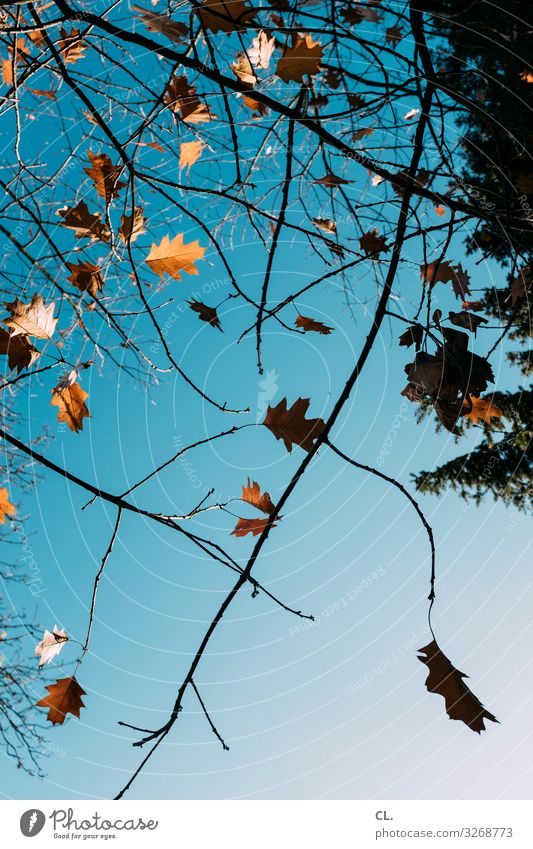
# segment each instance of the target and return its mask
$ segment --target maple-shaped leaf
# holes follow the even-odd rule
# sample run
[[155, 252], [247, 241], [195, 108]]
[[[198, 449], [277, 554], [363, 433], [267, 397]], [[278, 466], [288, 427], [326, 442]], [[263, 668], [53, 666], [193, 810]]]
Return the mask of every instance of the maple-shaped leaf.
[[242, 485], [242, 493], [241, 500], [251, 504], [269, 516], [274, 510], [274, 505], [268, 492], [261, 493], [260, 485], [254, 480], [251, 484], [249, 477], [246, 485]]
[[314, 441], [323, 431], [325, 424], [322, 418], [306, 419], [305, 416], [310, 404], [310, 399], [300, 398], [288, 409], [285, 397], [274, 407], [269, 406], [263, 423], [273, 434], [278, 440], [282, 439], [287, 449], [291, 453], [293, 444], [298, 444], [308, 452], [312, 450]]
[[204, 0], [199, 8], [199, 14], [204, 26], [214, 33], [222, 32], [227, 33], [244, 29], [247, 26], [254, 14], [254, 10], [250, 8], [244, 0]]
[[179, 167], [182, 168], [188, 167], [189, 169], [200, 157], [205, 145], [200, 141], [194, 140], [196, 141], [185, 142], [181, 144], [180, 149]]
[[436, 641], [432, 640], [426, 647], [419, 649], [421, 655], [417, 658], [429, 668], [429, 674], [425, 683], [429, 692], [441, 695], [445, 700], [446, 711], [450, 719], [459, 720], [463, 722], [474, 731], [478, 733], [485, 729], [484, 720], [498, 722], [495, 716], [484, 708], [482, 704], [464, 682], [465, 674], [456, 669], [440, 649]]
[[106, 153], [94, 154], [89, 150], [88, 157], [91, 163], [91, 168], [84, 168], [85, 173], [93, 180], [98, 195], [105, 199], [106, 203], [117, 197], [120, 190], [127, 184], [117, 180], [123, 169], [120, 165], [113, 165], [109, 156]]
[[463, 269], [460, 262], [455, 268], [449, 261], [436, 262], [421, 265], [421, 279], [432, 287], [438, 282], [446, 283], [451, 282], [455, 294], [463, 299], [469, 292], [469, 276]]
[[251, 88], [256, 84], [257, 80], [253, 67], [246, 53], [238, 52], [235, 60], [231, 65], [231, 69], [235, 76], [245, 85]]
[[62, 389], [56, 388], [52, 390], [53, 395], [50, 405], [58, 407], [58, 421], [66, 423], [72, 432], [78, 432], [83, 429], [83, 419], [90, 416], [89, 410], [85, 402], [88, 397], [88, 393], [86, 393], [76, 381], [66, 388]]
[[144, 24], [149, 31], [159, 33], [165, 36], [175, 43], [181, 43], [188, 37], [188, 26], [180, 22], [174, 21], [166, 15], [154, 12], [134, 4], [133, 9], [142, 19]]
[[98, 292], [103, 290], [103, 279], [100, 267], [87, 262], [73, 263], [67, 261], [67, 265], [72, 274], [67, 278], [73, 285], [81, 291], [88, 291], [92, 296], [96, 296]]
[[[270, 519], [263, 519], [257, 518], [253, 519], [239, 518], [232, 534], [238, 537], [243, 537], [250, 532], [254, 536], [260, 535], [268, 524]], [[273, 523], [272, 527], [276, 527], [276, 523]]]
[[145, 225], [146, 222], [143, 213], [143, 206], [136, 206], [132, 215], [128, 214], [121, 216], [121, 224], [118, 230], [118, 233], [124, 244], [127, 244], [128, 240], [132, 243], [135, 242], [138, 236], [146, 232]]
[[342, 9], [340, 13], [343, 20], [347, 23], [354, 25], [358, 25], [364, 18], [361, 8], [351, 3]]
[[337, 225], [333, 220], [329, 219], [325, 219], [318, 217], [312, 219], [314, 225], [321, 230], [328, 233], [333, 234], [337, 233]]
[[315, 75], [319, 70], [320, 61], [323, 55], [323, 48], [319, 42], [314, 42], [311, 35], [297, 34], [293, 40], [293, 47], [287, 47], [277, 64], [276, 75], [286, 82], [292, 81], [302, 83], [304, 75]]
[[35, 648], [34, 654], [40, 657], [39, 666], [42, 666], [51, 661], [54, 657], [58, 655], [64, 644], [68, 641], [68, 637], [64, 629], [59, 630], [55, 624], [52, 633], [45, 629], [42, 639]]
[[326, 173], [323, 177], [313, 181], [313, 184], [323, 185], [332, 188], [334, 188], [340, 185], [352, 183], [353, 181], [342, 178], [334, 174], [330, 173]]
[[476, 336], [477, 329], [480, 325], [488, 323], [488, 320], [483, 317], [467, 311], [456, 312], [450, 311], [449, 314], [449, 320], [455, 325], [472, 331]]
[[398, 25], [394, 25], [394, 26], [387, 28], [385, 32], [386, 42], [391, 44], [395, 48], [397, 44], [403, 37], [403, 33], [401, 29]]
[[83, 40], [80, 35], [80, 30], [73, 28], [69, 34], [65, 28], [61, 28], [60, 32], [61, 38], [59, 41], [59, 49], [62, 55], [63, 61], [67, 64], [72, 64], [83, 58], [87, 48]]
[[9, 501], [9, 493], [7, 488], [0, 488], [0, 523], [5, 524], [7, 516], [11, 516], [15, 515], [16, 510], [14, 505]]
[[145, 261], [149, 264], [150, 268], [163, 280], [165, 272], [175, 279], [180, 280], [182, 271], [192, 275], [198, 274], [195, 262], [203, 258], [206, 249], [201, 246], [197, 240], [188, 243], [184, 243], [183, 234], [180, 233], [171, 240], [168, 235], [164, 237], [159, 245], [153, 243], [149, 254]]
[[490, 424], [492, 418], [501, 418], [503, 413], [495, 404], [490, 397], [482, 399], [481, 397], [470, 397], [470, 405], [465, 401], [463, 404], [463, 415], [475, 423], [483, 422]]
[[216, 307], [211, 307], [198, 300], [193, 299], [187, 302], [191, 309], [196, 312], [201, 320], [208, 323], [222, 331], [222, 329]]
[[108, 226], [102, 222], [100, 213], [90, 213], [85, 202], [81, 201], [74, 207], [65, 207], [57, 211], [57, 214], [64, 219], [61, 225], [73, 230], [76, 238], [89, 238], [92, 240], [100, 240], [106, 242], [110, 242], [110, 232]]
[[35, 361], [40, 356], [40, 352], [31, 344], [27, 336], [18, 335], [14, 336], [10, 335], [6, 330], [0, 327], [0, 354], [8, 355], [8, 364], [10, 370], [17, 368], [17, 373], [21, 372], [23, 368], [29, 368]]
[[252, 97], [245, 95], [243, 97], [243, 103], [247, 108], [251, 110], [253, 114], [251, 118], [259, 119], [268, 114], [268, 107], [262, 103], [256, 100]]
[[390, 246], [386, 245], [386, 237], [380, 236], [376, 227], [371, 231], [369, 231], [359, 238], [360, 247], [367, 255], [372, 254], [376, 254], [382, 252], [386, 252], [390, 250]]
[[249, 60], [254, 67], [265, 69], [269, 68], [271, 58], [276, 45], [274, 36], [270, 37], [265, 31], [260, 30], [257, 37], [252, 39], [252, 46], [248, 48], [247, 53]]
[[333, 328], [326, 325], [309, 317], [299, 314], [295, 322], [296, 326], [304, 330], [304, 332], [316, 332], [323, 335], [328, 335], [332, 332]]
[[417, 323], [410, 326], [405, 332], [400, 335], [399, 340], [399, 345], [409, 347], [414, 344], [417, 352], [420, 349], [423, 337], [424, 329], [420, 324]]
[[12, 302], [4, 304], [12, 316], [2, 321], [10, 330], [10, 336], [15, 337], [21, 335], [44, 339], [51, 339], [56, 327], [58, 319], [53, 317], [55, 302], [45, 306], [42, 296], [38, 294], [34, 294], [30, 303], [26, 305], [17, 298]]
[[49, 695], [42, 698], [35, 706], [46, 708], [49, 710], [47, 718], [52, 724], [63, 724], [66, 716], [70, 713], [79, 718], [81, 708], [85, 706], [82, 700], [82, 696], [86, 694], [77, 681], [74, 676], [56, 680], [54, 684], [46, 686]]
[[210, 121], [217, 118], [198, 97], [195, 86], [190, 85], [185, 75], [174, 76], [170, 82], [166, 85], [164, 99], [171, 111], [178, 114], [183, 121], [194, 124]]

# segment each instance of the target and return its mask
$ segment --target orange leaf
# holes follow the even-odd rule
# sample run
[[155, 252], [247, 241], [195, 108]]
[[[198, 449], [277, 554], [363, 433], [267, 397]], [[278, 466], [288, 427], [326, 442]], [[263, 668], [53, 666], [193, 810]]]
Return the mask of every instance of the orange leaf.
[[302, 328], [306, 332], [316, 332], [323, 335], [329, 335], [333, 329], [330, 327], [309, 317], [299, 314], [295, 322], [295, 326]]
[[183, 142], [180, 147], [180, 155], [179, 164], [180, 168], [188, 167], [189, 168], [199, 159], [205, 146], [201, 141]]
[[494, 404], [491, 398], [471, 397], [471, 410], [468, 412], [469, 406], [465, 401], [463, 404], [464, 416], [475, 423], [483, 421], [490, 425], [491, 418], [500, 418], [503, 414], [501, 410]]
[[323, 54], [323, 49], [319, 42], [314, 42], [311, 36], [298, 34], [295, 39], [292, 47], [287, 47], [283, 55], [278, 61], [276, 73], [284, 82], [288, 82], [292, 81], [302, 83], [304, 75], [315, 75], [319, 70], [319, 64]]
[[293, 444], [298, 444], [308, 452], [312, 450], [314, 441], [323, 431], [325, 424], [321, 418], [311, 419], [306, 419], [305, 415], [310, 403], [310, 399], [299, 398], [294, 403], [291, 408], [287, 409], [287, 399], [283, 398], [274, 408], [269, 405], [263, 424], [273, 433], [277, 440], [282, 439], [287, 449], [291, 453]]
[[89, 396], [76, 381], [70, 386], [60, 390], [57, 388], [52, 390], [53, 396], [50, 404], [58, 407], [58, 421], [66, 423], [73, 432], [78, 432], [83, 429], [83, 419], [90, 416], [85, 400]]
[[241, 499], [251, 504], [268, 515], [272, 513], [274, 509], [274, 505], [271, 500], [270, 496], [268, 492], [261, 493], [259, 484], [255, 481], [251, 484], [249, 477], [248, 479], [247, 485], [242, 487], [242, 494]]
[[[260, 535], [268, 524], [270, 519], [251, 519], [239, 518], [232, 534], [238, 537], [243, 537], [250, 532], [254, 536]], [[275, 523], [271, 526], [275, 528]]]
[[175, 279], [181, 280], [181, 270], [193, 276], [199, 273], [194, 262], [203, 258], [206, 249], [200, 246], [198, 240], [186, 244], [183, 239], [183, 234], [180, 233], [171, 240], [167, 234], [158, 246], [154, 243], [145, 261], [149, 264], [150, 268], [163, 280], [165, 272]]
[[15, 515], [16, 510], [14, 505], [9, 501], [9, 494], [7, 488], [2, 488], [0, 491], [0, 523], [5, 524], [6, 517]]
[[93, 181], [98, 195], [105, 199], [106, 203], [117, 197], [120, 189], [124, 187], [126, 183], [118, 181], [118, 177], [123, 169], [118, 165], [114, 166], [111, 160], [107, 154], [93, 154], [89, 149], [88, 156], [91, 162], [91, 167], [83, 169]]
[[103, 280], [100, 267], [87, 262], [74, 263], [68, 262], [66, 263], [72, 274], [67, 278], [73, 285], [81, 291], [88, 291], [92, 296], [96, 296], [98, 292], [103, 290]]
[[80, 714], [80, 709], [85, 706], [81, 698], [85, 693], [74, 676], [56, 680], [54, 684], [45, 686], [49, 694], [36, 703], [36, 706], [46, 708], [49, 710], [47, 719], [53, 724], [63, 724], [68, 712], [79, 718]]

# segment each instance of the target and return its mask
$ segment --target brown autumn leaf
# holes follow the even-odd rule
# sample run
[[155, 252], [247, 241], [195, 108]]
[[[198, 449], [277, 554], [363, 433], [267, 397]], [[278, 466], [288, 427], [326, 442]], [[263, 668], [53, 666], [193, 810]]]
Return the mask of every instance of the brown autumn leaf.
[[5, 524], [6, 520], [6, 517], [15, 515], [16, 510], [14, 505], [9, 501], [9, 493], [7, 488], [0, 488], [0, 523]]
[[58, 679], [54, 684], [45, 686], [49, 694], [36, 703], [36, 706], [46, 708], [49, 710], [47, 718], [52, 724], [63, 724], [66, 716], [70, 713], [79, 718], [80, 714], [80, 709], [85, 706], [83, 702], [82, 697], [86, 694], [77, 681], [75, 677], [71, 676], [63, 679]]
[[90, 416], [89, 410], [85, 402], [88, 397], [88, 393], [86, 393], [76, 381], [69, 386], [63, 389], [56, 388], [52, 390], [53, 396], [50, 405], [58, 407], [58, 421], [66, 423], [72, 432], [78, 432], [83, 429], [83, 419]]
[[103, 290], [103, 279], [100, 267], [87, 262], [73, 263], [67, 261], [67, 265], [72, 274], [67, 278], [76, 288], [83, 292], [88, 291], [92, 296], [96, 296], [99, 292]]
[[328, 335], [332, 332], [333, 328], [326, 325], [309, 317], [299, 314], [294, 324], [305, 332], [316, 332], [323, 335]]
[[386, 237], [380, 236], [376, 227], [373, 230], [368, 232], [359, 238], [360, 248], [364, 251], [366, 255], [375, 254], [382, 252], [386, 252], [390, 250], [390, 248], [386, 243]]
[[180, 152], [179, 167], [182, 168], [188, 167], [189, 169], [194, 163], [198, 161], [205, 146], [201, 141], [194, 140], [189, 142], [183, 142], [180, 147]]
[[[253, 518], [253, 519], [239, 518], [232, 534], [238, 537], [243, 537], [250, 532], [254, 536], [260, 535], [268, 524], [270, 519]], [[272, 527], [276, 527], [276, 523], [273, 523]]]
[[410, 326], [405, 332], [400, 335], [399, 340], [399, 345], [409, 347], [414, 344], [417, 352], [420, 350], [423, 337], [424, 329], [419, 323]]
[[465, 272], [460, 262], [455, 268], [449, 261], [436, 262], [421, 265], [421, 279], [432, 287], [438, 282], [446, 283], [451, 282], [454, 291], [457, 297], [464, 299], [469, 292], [469, 277], [467, 272]]
[[133, 9], [143, 21], [147, 29], [151, 32], [159, 33], [165, 36], [175, 43], [181, 43], [188, 37], [188, 26], [181, 22], [174, 21], [166, 15], [155, 12], [137, 5], [133, 5]]
[[386, 43], [390, 43], [394, 49], [398, 42], [402, 40], [403, 36], [403, 32], [398, 25], [394, 25], [394, 26], [387, 28], [385, 32], [386, 39]]
[[342, 18], [344, 22], [352, 25], [356, 25], [360, 23], [364, 18], [361, 8], [351, 3], [342, 9], [340, 13]]
[[481, 316], [476, 315], [472, 313], [464, 310], [458, 313], [451, 311], [449, 313], [449, 320], [455, 325], [471, 331], [476, 335], [477, 330], [480, 325], [488, 323], [488, 320]]
[[239, 52], [231, 65], [231, 69], [235, 76], [246, 86], [252, 88], [258, 80], [248, 56], [244, 52]]
[[63, 61], [67, 64], [72, 64], [83, 58], [84, 58], [87, 47], [80, 35], [80, 30], [73, 28], [69, 34], [66, 29], [62, 27], [60, 31], [61, 38], [59, 41], [59, 49], [62, 55]]
[[436, 641], [432, 640], [428, 645], [420, 649], [418, 659], [428, 667], [429, 673], [425, 683], [429, 692], [441, 695], [445, 700], [446, 711], [450, 719], [459, 720], [463, 722], [474, 731], [478, 733], [485, 729], [484, 720], [498, 722], [495, 716], [484, 708], [482, 704], [464, 682], [465, 674], [456, 669], [440, 649]]
[[206, 249], [200, 246], [197, 240], [188, 243], [184, 243], [183, 234], [180, 233], [171, 240], [167, 234], [157, 246], [154, 242], [149, 253], [145, 260], [153, 271], [163, 280], [165, 272], [175, 279], [180, 280], [182, 271], [192, 275], [198, 274], [195, 262], [203, 258]]
[[305, 416], [310, 404], [310, 399], [300, 398], [288, 409], [287, 400], [285, 397], [274, 407], [269, 406], [263, 423], [273, 434], [278, 440], [282, 440], [290, 454], [293, 444], [299, 445], [308, 452], [312, 450], [314, 441], [323, 431], [325, 424], [322, 418], [306, 419]]
[[340, 185], [352, 183], [353, 181], [342, 178], [334, 174], [330, 173], [326, 173], [323, 177], [313, 181], [313, 184], [322, 185], [330, 188], [334, 188]]
[[470, 397], [471, 405], [463, 402], [463, 415], [475, 423], [483, 421], [490, 425], [491, 418], [502, 418], [503, 412], [494, 403], [490, 397], [482, 399], [481, 397]]
[[210, 324], [222, 332], [222, 329], [216, 307], [209, 306], [200, 301], [194, 299], [187, 302], [192, 310], [196, 312], [201, 320]]
[[185, 75], [174, 76], [170, 82], [166, 85], [164, 99], [171, 111], [180, 116], [183, 121], [194, 124], [206, 122], [213, 120], [217, 117], [210, 111], [206, 104], [201, 101], [196, 92], [196, 86], [190, 85]]
[[129, 214], [121, 216], [121, 224], [118, 230], [118, 233], [124, 244], [127, 244], [128, 240], [132, 243], [135, 242], [138, 236], [146, 232], [145, 225], [146, 221], [143, 214], [143, 206], [136, 206], [132, 215]]
[[93, 180], [98, 195], [105, 199], [106, 203], [110, 203], [113, 199], [117, 197], [120, 190], [127, 184], [117, 180], [123, 168], [119, 165], [113, 165], [109, 156], [105, 153], [97, 154], [93, 154], [89, 149], [88, 156], [92, 167], [83, 169], [88, 176]]
[[319, 72], [319, 64], [323, 54], [323, 48], [319, 42], [314, 42], [310, 35], [298, 34], [294, 38], [292, 47], [287, 47], [284, 52], [283, 56], [278, 60], [276, 71], [277, 76], [281, 78], [284, 82], [288, 82], [292, 81], [302, 83], [304, 75], [313, 75]]
[[358, 141], [365, 137], [369, 136], [374, 132], [374, 128], [361, 128], [353, 133], [352, 137], [353, 141]]
[[269, 36], [265, 31], [260, 30], [257, 36], [252, 39], [252, 45], [248, 48], [247, 53], [249, 59], [253, 66], [262, 69], [268, 69], [270, 65], [270, 60], [277, 44], [274, 36]]
[[11, 337], [21, 336], [32, 336], [42, 339], [51, 339], [56, 327], [58, 319], [53, 317], [55, 302], [45, 306], [43, 299], [40, 294], [34, 294], [30, 303], [26, 305], [17, 298], [12, 302], [4, 304], [12, 315], [2, 321], [9, 328]]
[[476, 311], [480, 311], [485, 309], [485, 305], [483, 301], [463, 301], [461, 307], [465, 310]]
[[199, 15], [204, 26], [214, 33], [222, 32], [229, 33], [245, 29], [254, 14], [254, 10], [249, 8], [245, 0], [204, 0], [199, 8]]
[[57, 215], [63, 218], [62, 226], [74, 230], [76, 238], [89, 238], [92, 240], [100, 240], [106, 242], [110, 242], [110, 232], [108, 226], [102, 222], [100, 213], [90, 213], [86, 204], [82, 200], [74, 207], [65, 207], [57, 211]]
[[28, 90], [36, 96], [45, 97], [54, 101], [57, 101], [57, 97], [56, 93], [52, 90], [43, 90], [39, 89], [29, 88]]
[[13, 63], [12, 59], [2, 59], [2, 81], [8, 86], [12, 86], [14, 81], [13, 74]]
[[241, 500], [251, 504], [269, 516], [274, 510], [274, 505], [268, 492], [261, 493], [260, 485], [254, 480], [251, 484], [249, 477], [246, 485], [242, 485], [242, 493]]
[[8, 355], [8, 365], [10, 370], [16, 369], [19, 374], [23, 368], [29, 368], [35, 361], [40, 356], [40, 352], [31, 344], [27, 336], [18, 335], [13, 337], [4, 329], [0, 327], [0, 354]]
[[269, 111], [267, 106], [251, 97], [244, 95], [243, 98], [243, 103], [246, 107], [252, 111], [252, 118], [259, 119], [268, 114]]
[[329, 219], [325, 219], [318, 217], [312, 219], [314, 225], [319, 229], [331, 234], [335, 234], [337, 231], [337, 225], [333, 220]]

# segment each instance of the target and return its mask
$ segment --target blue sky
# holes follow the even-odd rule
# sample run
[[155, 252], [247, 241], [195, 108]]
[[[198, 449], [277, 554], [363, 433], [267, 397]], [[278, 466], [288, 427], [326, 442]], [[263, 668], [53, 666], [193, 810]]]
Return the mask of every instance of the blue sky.
[[[410, 504], [384, 483], [344, 464], [323, 448], [290, 500], [258, 561], [255, 576], [283, 601], [317, 616], [312, 625], [281, 610], [262, 594], [254, 599], [244, 590], [228, 613], [202, 661], [196, 681], [229, 752], [214, 738], [191, 692], [172, 733], [135, 783], [128, 798], [528, 798], [531, 781], [530, 535], [529, 519], [490, 501], [477, 508], [450, 494], [419, 499], [436, 533], [438, 574], [434, 625], [441, 647], [457, 667], [470, 675], [472, 690], [501, 721], [479, 736], [447, 718], [441, 697], [427, 693], [416, 650], [428, 642], [427, 601], [430, 562], [427, 538]], [[331, 336], [294, 336], [267, 321], [263, 359], [269, 376], [266, 393], [255, 366], [255, 339], [235, 341], [254, 316], [240, 301], [228, 301], [220, 310], [224, 334], [201, 322], [183, 303], [195, 293], [212, 305], [231, 292], [220, 258], [209, 248], [196, 276], [150, 291], [152, 306], [174, 298], [159, 314], [180, 365], [214, 397], [235, 407], [252, 407], [249, 416], [228, 416], [201, 402], [178, 376], [165, 375], [148, 391], [106, 363], [82, 374], [92, 416], [78, 436], [58, 426], [49, 404], [51, 381], [30, 381], [21, 435], [35, 434], [47, 423], [52, 436], [46, 455], [107, 490], [120, 493], [185, 444], [232, 425], [262, 420], [265, 402], [311, 397], [310, 416], [326, 416], [343, 385], [367, 333], [376, 287], [369, 266], [348, 274], [355, 304], [355, 320], [348, 310], [337, 278], [297, 301], [300, 310], [334, 327]], [[116, 724], [120, 720], [147, 728], [164, 722], [206, 626], [234, 579], [231, 573], [203, 556], [182, 537], [146, 520], [126, 514], [101, 584], [91, 647], [77, 675], [87, 694], [81, 717], [48, 731], [47, 779], [30, 778], [2, 754], [0, 791], [5, 798], [105, 798], [115, 795], [141, 759], [132, 733]], [[56, 623], [83, 643], [93, 580], [113, 529], [114, 510], [98, 502], [81, 512], [89, 496], [48, 472], [34, 493], [22, 498], [21, 511], [42, 585], [37, 600], [26, 587], [7, 588], [13, 607], [28, 610], [48, 629]], [[414, 407], [400, 397], [411, 352], [397, 347], [400, 325], [385, 322], [366, 368], [335, 429], [332, 440], [347, 453], [409, 484], [411, 473], [434, 466], [475, 444], [480, 432], [472, 429], [458, 446], [447, 432], [436, 434], [432, 418], [417, 426]], [[249, 476], [277, 499], [302, 457], [299, 447], [290, 455], [266, 428], [254, 427], [190, 453], [136, 492], [136, 504], [165, 512], [187, 512], [213, 487], [222, 498], [237, 496]], [[324, 265], [299, 237], [284, 240], [276, 259], [270, 294], [272, 302], [324, 272]], [[169, 230], [206, 244], [205, 234], [147, 192], [150, 232], [139, 241], [139, 258]], [[248, 232], [230, 251], [232, 268], [245, 291], [257, 293], [267, 254]], [[211, 535], [244, 564], [253, 542], [229, 536], [235, 518], [214, 510], [190, 527]], [[396, 281], [395, 308], [410, 314], [420, 295], [418, 243]], [[463, 257], [462, 236], [449, 249], [453, 261], [462, 260], [478, 288], [505, 282], [501, 269]], [[517, 380], [499, 348], [492, 359], [497, 388], [511, 388]], [[220, 206], [196, 201], [210, 230], [220, 221]], [[457, 309], [457, 302], [443, 285], [435, 290], [436, 307]], [[45, 152], [49, 168], [61, 155], [61, 136], [55, 136]], [[69, 675], [77, 656], [76, 644], [66, 645], [61, 656]], [[199, 185], [216, 158], [207, 154], [193, 175]], [[497, 331], [482, 331], [475, 350], [488, 350]], [[90, 188], [72, 177], [72, 195], [83, 198]], [[368, 190], [359, 172], [353, 198]], [[72, 237], [57, 233], [64, 250], [72, 251]], [[422, 223], [437, 223], [429, 203]], [[23, 137], [30, 156], [36, 141]], [[222, 175], [231, 167], [218, 157]]]

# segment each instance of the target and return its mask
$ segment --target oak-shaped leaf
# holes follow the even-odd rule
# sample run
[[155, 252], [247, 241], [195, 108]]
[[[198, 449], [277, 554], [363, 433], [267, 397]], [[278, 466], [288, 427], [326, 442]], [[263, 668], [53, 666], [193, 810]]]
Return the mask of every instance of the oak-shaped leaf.
[[82, 697], [86, 694], [77, 681], [75, 677], [71, 676], [63, 679], [58, 679], [54, 684], [46, 686], [49, 694], [36, 703], [37, 707], [47, 708], [49, 712], [47, 718], [54, 725], [63, 723], [68, 713], [70, 713], [79, 718], [81, 708], [85, 707]]
[[7, 516], [11, 516], [15, 515], [16, 510], [14, 505], [9, 501], [9, 493], [7, 488], [0, 488], [0, 523], [5, 524]]
[[199, 15], [204, 26], [214, 33], [222, 32], [226, 33], [230, 33], [234, 31], [239, 31], [245, 28], [254, 14], [254, 10], [250, 8], [244, 0], [204, 0], [199, 8]]
[[69, 34], [65, 28], [61, 28], [60, 33], [61, 37], [58, 44], [63, 60], [67, 64], [72, 64], [83, 58], [84, 58], [87, 47], [78, 29], [72, 28]]
[[463, 403], [463, 415], [475, 423], [483, 422], [490, 424], [492, 418], [501, 418], [503, 414], [502, 410], [496, 406], [490, 397], [485, 398], [477, 397], [470, 397], [470, 404], [465, 400]]
[[323, 231], [334, 235], [337, 231], [337, 226], [334, 220], [329, 219], [325, 219], [318, 217], [312, 219], [313, 224], [319, 229]]
[[430, 285], [431, 289], [438, 282], [446, 283], [451, 282], [455, 294], [463, 300], [469, 292], [469, 277], [467, 272], [465, 272], [460, 262], [455, 268], [449, 261], [437, 261], [430, 263], [421, 265], [421, 278], [426, 285]]
[[310, 399], [298, 398], [289, 409], [287, 405], [287, 399], [283, 398], [275, 407], [268, 406], [264, 424], [278, 440], [283, 440], [287, 450], [291, 453], [293, 444], [299, 445], [308, 452], [312, 450], [314, 441], [323, 431], [325, 424], [322, 418], [306, 419], [305, 416], [310, 404]]
[[294, 37], [292, 46], [287, 46], [282, 56], [277, 62], [276, 74], [285, 82], [303, 82], [304, 75], [312, 76], [318, 73], [323, 53], [323, 49], [319, 41], [314, 42], [310, 34], [298, 34]]
[[449, 320], [455, 325], [470, 330], [476, 335], [477, 330], [480, 325], [489, 323], [486, 318], [476, 315], [468, 311], [455, 312], [451, 311], [449, 314]]
[[72, 263], [67, 261], [67, 265], [71, 273], [68, 279], [76, 288], [83, 292], [87, 291], [95, 298], [99, 292], [103, 290], [104, 283], [100, 267], [88, 262]]
[[332, 332], [333, 328], [326, 325], [310, 317], [299, 314], [294, 324], [305, 332], [316, 332], [323, 335], [328, 335]]
[[58, 319], [53, 316], [55, 305], [54, 301], [45, 307], [42, 296], [36, 293], [29, 304], [25, 304], [16, 297], [14, 301], [4, 304], [12, 316], [2, 321], [10, 330], [11, 337], [21, 336], [31, 336], [41, 339], [51, 339], [56, 327]]
[[89, 410], [85, 402], [88, 397], [88, 393], [86, 393], [76, 381], [69, 386], [63, 389], [57, 387], [52, 390], [52, 394], [51, 406], [58, 406], [58, 421], [66, 423], [72, 432], [78, 432], [83, 429], [83, 419], [90, 416]]
[[98, 195], [103, 198], [108, 203], [118, 196], [119, 190], [127, 184], [118, 180], [123, 168], [121, 165], [114, 165], [108, 155], [104, 153], [94, 154], [89, 149], [88, 156], [92, 166], [83, 170], [93, 181]]
[[364, 251], [366, 255], [375, 254], [382, 252], [386, 252], [390, 250], [390, 246], [386, 245], [386, 237], [380, 236], [376, 227], [373, 230], [369, 231], [359, 238], [360, 249]]
[[397, 24], [386, 29], [385, 34], [386, 38], [386, 42], [391, 44], [394, 49], [397, 44], [403, 37], [403, 32]]
[[155, 12], [137, 5], [133, 5], [133, 9], [142, 19], [144, 24], [149, 31], [162, 34], [175, 43], [181, 43], [187, 38], [188, 32], [188, 26], [181, 22], [174, 21], [166, 15]]
[[183, 121], [194, 124], [206, 122], [210, 121], [216, 118], [210, 111], [206, 104], [201, 101], [196, 92], [196, 86], [190, 85], [185, 75], [175, 76], [166, 86], [164, 95], [164, 99], [171, 111], [179, 115]]
[[425, 683], [429, 692], [441, 695], [445, 700], [446, 711], [450, 719], [459, 720], [463, 722], [474, 731], [478, 733], [485, 729], [485, 720], [498, 722], [495, 716], [484, 708], [482, 704], [463, 681], [466, 675], [455, 668], [447, 657], [443, 653], [434, 639], [428, 645], [420, 649], [418, 659], [428, 667], [429, 673]]
[[188, 243], [184, 242], [182, 233], [171, 239], [168, 235], [164, 236], [159, 246], [153, 243], [150, 251], [145, 260], [152, 270], [163, 280], [166, 272], [174, 279], [181, 280], [181, 271], [193, 275], [199, 274], [195, 263], [203, 257], [206, 249], [200, 246], [197, 240]]
[[135, 242], [138, 236], [146, 232], [145, 225], [146, 221], [143, 214], [143, 206], [136, 206], [132, 214], [121, 215], [121, 224], [118, 230], [118, 233], [124, 244]]
[[69, 639], [64, 629], [59, 630], [55, 624], [52, 632], [45, 630], [42, 639], [35, 648], [34, 654], [40, 658], [39, 663], [40, 667], [51, 661], [54, 657], [58, 655], [64, 645]]
[[[253, 536], [257, 536], [261, 534], [269, 523], [269, 519], [256, 518], [252, 519], [243, 518], [239, 518], [232, 534], [238, 537], [243, 537], [250, 532]], [[273, 522], [272, 527], [277, 526]]]
[[0, 327], [0, 354], [8, 355], [8, 364], [10, 370], [16, 369], [19, 374], [23, 368], [29, 368], [40, 355], [40, 351], [35, 348], [30, 342], [28, 337], [20, 335], [14, 336], [10, 335], [6, 330]]
[[399, 345], [409, 347], [414, 344], [416, 351], [420, 350], [423, 337], [424, 329], [419, 323], [415, 323], [408, 328], [405, 332], [400, 335], [399, 340]]
[[274, 510], [274, 505], [268, 492], [261, 492], [260, 486], [255, 480], [251, 483], [249, 477], [247, 483], [248, 484], [242, 486], [242, 494], [241, 499], [246, 502], [251, 504], [269, 516]]
[[179, 167], [181, 169], [186, 167], [190, 169], [191, 166], [198, 161], [205, 146], [202, 141], [194, 140], [189, 142], [183, 142], [180, 147]]
[[268, 69], [270, 64], [270, 60], [276, 45], [274, 36], [269, 36], [265, 31], [260, 30], [257, 36], [252, 39], [252, 44], [247, 51], [248, 58], [253, 66], [262, 69]]
[[110, 232], [107, 224], [102, 222], [100, 213], [90, 213], [85, 202], [81, 201], [75, 206], [58, 209], [57, 214], [64, 219], [61, 225], [73, 230], [76, 238], [89, 238], [92, 240], [100, 240], [106, 242], [110, 242]]
[[222, 329], [216, 307], [212, 307], [198, 300], [193, 299], [187, 302], [191, 309], [196, 312], [201, 320], [210, 324], [222, 332]]

